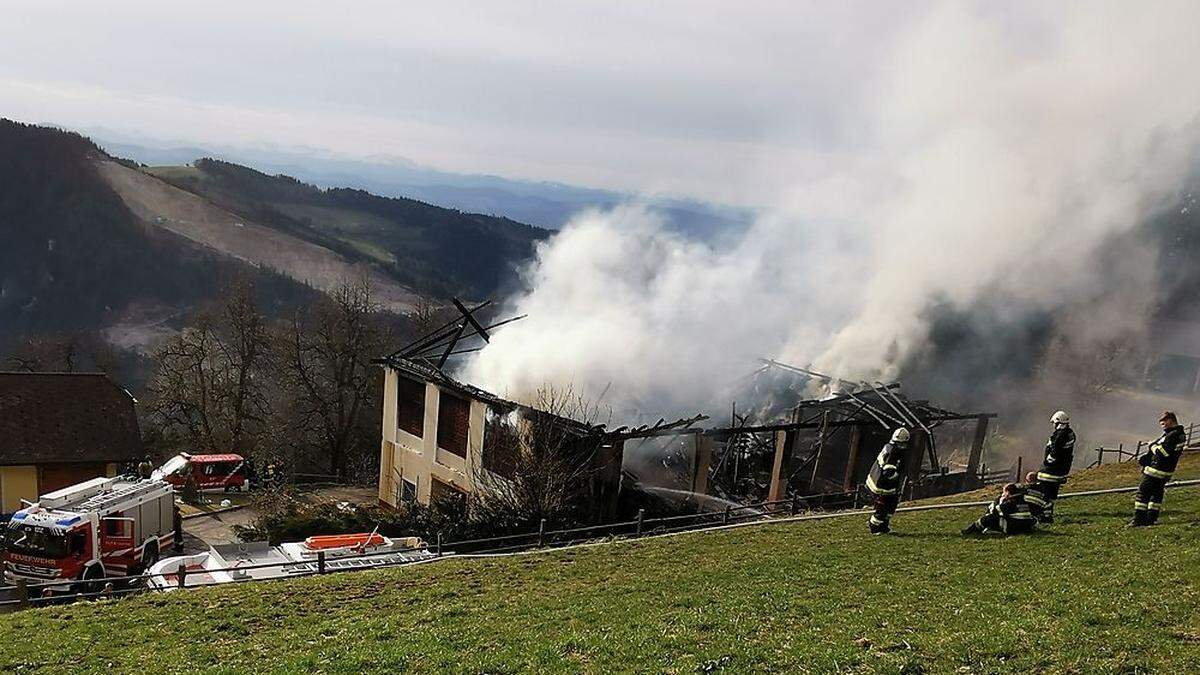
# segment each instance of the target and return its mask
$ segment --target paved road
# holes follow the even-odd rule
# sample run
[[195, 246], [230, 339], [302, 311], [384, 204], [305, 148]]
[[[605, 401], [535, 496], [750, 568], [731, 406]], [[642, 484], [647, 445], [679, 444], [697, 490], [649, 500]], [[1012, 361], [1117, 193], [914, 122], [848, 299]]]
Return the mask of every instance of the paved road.
[[234, 525], [250, 525], [257, 516], [257, 512], [250, 506], [235, 510], [217, 514], [192, 517], [183, 522], [185, 553], [194, 553], [206, 551], [213, 544], [234, 543], [239, 541], [234, 530]]
[[[233, 529], [235, 525], [250, 525], [258, 515], [251, 505], [236, 510], [209, 516], [195, 516], [184, 521], [184, 546], [187, 553], [206, 552], [211, 544], [235, 543], [240, 541]], [[315, 503], [330, 503], [347, 502], [365, 505], [375, 504], [377, 500], [377, 489], [373, 487], [359, 487], [340, 486], [315, 489], [305, 494], [305, 500]]]

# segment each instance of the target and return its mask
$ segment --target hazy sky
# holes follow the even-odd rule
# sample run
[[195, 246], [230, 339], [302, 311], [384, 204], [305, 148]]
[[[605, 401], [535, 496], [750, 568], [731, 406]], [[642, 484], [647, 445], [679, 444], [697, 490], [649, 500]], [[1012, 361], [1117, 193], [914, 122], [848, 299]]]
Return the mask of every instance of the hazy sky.
[[214, 1], [184, 4], [134, 1], [76, 2], [7, 1], [0, 29], [0, 116], [84, 128], [104, 127], [149, 138], [228, 144], [310, 148], [353, 156], [396, 156], [447, 170], [549, 180], [648, 192], [667, 192], [733, 202], [772, 203], [780, 191], [835, 167], [846, 170], [871, 132], [865, 125], [864, 94], [894, 65], [896, 37], [930, 9], [920, 3], [794, 2], [613, 2], [393, 2]]

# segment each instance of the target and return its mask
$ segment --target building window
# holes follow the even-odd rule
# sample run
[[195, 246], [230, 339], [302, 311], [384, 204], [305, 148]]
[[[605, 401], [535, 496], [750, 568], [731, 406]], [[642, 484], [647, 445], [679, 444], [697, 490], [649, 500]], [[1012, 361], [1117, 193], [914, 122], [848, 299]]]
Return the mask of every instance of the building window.
[[515, 475], [519, 456], [518, 437], [514, 422], [489, 406], [484, 432], [482, 454], [482, 465], [484, 469], [511, 480]]
[[451, 484], [440, 480], [435, 477], [431, 477], [431, 482], [430, 503], [451, 503], [465, 499], [465, 493], [458, 488]]
[[426, 388], [425, 384], [410, 379], [399, 375], [398, 380], [397, 415], [399, 429], [418, 437], [422, 437], [425, 413], [425, 396]]
[[438, 417], [437, 446], [442, 449], [465, 459], [467, 452], [470, 403], [466, 400], [443, 391], [440, 393]]
[[415, 503], [417, 500], [417, 495], [418, 487], [416, 483], [408, 481], [407, 479], [401, 479], [401, 488], [400, 501], [403, 503]]

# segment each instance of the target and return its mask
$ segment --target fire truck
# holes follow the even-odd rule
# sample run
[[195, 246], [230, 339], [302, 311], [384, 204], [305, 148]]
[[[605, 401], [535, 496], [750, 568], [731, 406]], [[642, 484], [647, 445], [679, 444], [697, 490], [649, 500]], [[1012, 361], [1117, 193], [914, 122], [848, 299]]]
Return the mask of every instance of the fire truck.
[[2, 556], [4, 579], [11, 584], [22, 578], [29, 583], [65, 582], [51, 587], [55, 590], [71, 590], [80, 581], [94, 581], [109, 576], [135, 575], [148, 569], [175, 540], [175, 512], [172, 486], [163, 480], [125, 477], [94, 479], [43, 495], [38, 502], [14, 513], [4, 530]]

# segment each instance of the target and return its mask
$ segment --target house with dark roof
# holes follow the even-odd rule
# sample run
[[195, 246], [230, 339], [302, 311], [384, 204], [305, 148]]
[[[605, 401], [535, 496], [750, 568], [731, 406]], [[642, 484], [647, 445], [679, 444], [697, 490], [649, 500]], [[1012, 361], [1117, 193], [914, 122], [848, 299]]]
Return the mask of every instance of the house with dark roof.
[[21, 508], [23, 500], [36, 501], [39, 495], [95, 477], [116, 475], [121, 464], [137, 460], [144, 455], [133, 396], [105, 374], [0, 372], [0, 513], [11, 513]]

